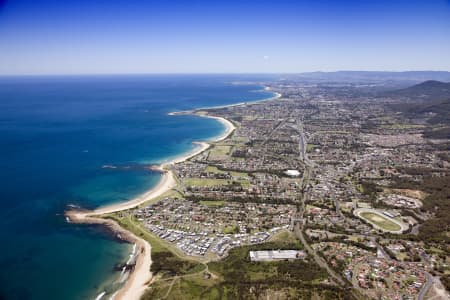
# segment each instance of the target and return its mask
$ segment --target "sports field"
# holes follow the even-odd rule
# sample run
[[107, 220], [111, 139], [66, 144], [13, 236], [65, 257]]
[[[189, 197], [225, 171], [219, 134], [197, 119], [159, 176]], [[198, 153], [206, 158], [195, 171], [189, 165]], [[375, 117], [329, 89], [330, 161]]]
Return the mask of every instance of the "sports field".
[[361, 212], [359, 216], [369, 221], [382, 229], [383, 229], [387, 231], [399, 231], [403, 228], [402, 227], [396, 223], [390, 220], [386, 217], [380, 214], [372, 212]]

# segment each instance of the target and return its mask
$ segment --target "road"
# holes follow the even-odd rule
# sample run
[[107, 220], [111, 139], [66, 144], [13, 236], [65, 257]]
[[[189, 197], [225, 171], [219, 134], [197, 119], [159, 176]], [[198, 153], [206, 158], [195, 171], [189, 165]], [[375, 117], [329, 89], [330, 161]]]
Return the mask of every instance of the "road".
[[299, 222], [297, 222], [295, 226], [295, 232], [297, 236], [300, 240], [304, 246], [309, 255], [311, 255], [319, 266], [327, 270], [328, 274], [338, 283], [343, 286], [345, 286], [346, 282], [333, 270], [329, 267], [327, 263], [323, 258], [318, 255], [314, 249], [312, 249], [305, 239], [300, 227]]
[[[425, 296], [431, 287], [433, 283], [433, 276], [427, 272], [425, 273], [426, 277], [426, 281], [424, 285], [420, 291], [417, 297], [417, 300], [424, 300], [425, 298]], [[390, 261], [394, 261], [393, 260], [385, 251], [383, 247], [376, 242], [376, 238], [374, 237], [371, 239], [373, 243], [374, 242], [377, 247], [378, 251], [382, 251], [381, 252], [384, 256], [386, 260]]]
[[[294, 226], [294, 230], [297, 236], [305, 247], [306, 251], [311, 255], [319, 266], [326, 269], [328, 273], [332, 276], [335, 281], [342, 285], [345, 285], [345, 281], [331, 269], [323, 258], [318, 255], [314, 249], [312, 249], [304, 237], [301, 226], [303, 222], [303, 216], [305, 208], [305, 201], [306, 193], [304, 192], [300, 200], [301, 204], [297, 213], [297, 221]], [[305, 163], [305, 170], [302, 184], [304, 191], [307, 186], [310, 178], [311, 164], [307, 163], [306, 150], [306, 140], [301, 125], [296, 128], [299, 132], [300, 136], [299, 148], [300, 146], [300, 157]]]
[[278, 125], [273, 128], [271, 132], [270, 132], [262, 143], [261, 145], [265, 145], [270, 139], [277, 130], [283, 126], [284, 126], [284, 125], [287, 121], [287, 120], [289, 117], [280, 121]]
[[427, 272], [426, 273], [426, 278], [427, 280], [425, 284], [420, 291], [418, 295], [417, 300], [423, 300], [425, 297], [427, 293], [431, 287], [433, 283], [433, 279], [432, 275]]
[[[303, 216], [305, 209], [305, 202], [307, 195], [307, 188], [315, 164], [307, 158], [306, 149], [307, 142], [303, 130], [303, 126], [299, 123], [297, 128], [300, 135], [299, 148], [300, 146], [300, 159], [304, 162], [305, 168], [303, 175], [302, 188], [303, 192], [301, 196], [299, 209], [296, 216], [294, 226], [294, 231], [296, 235], [304, 246], [309, 255], [312, 256], [315, 261], [320, 267], [324, 268], [332, 279], [338, 284], [343, 287], [347, 287], [348, 283], [344, 280], [342, 276], [334, 271], [328, 264], [325, 259], [318, 255], [316, 251], [310, 246], [306, 240], [302, 231], [303, 220]], [[353, 289], [352, 288], [351, 293], [356, 299], [362, 299], [362, 297], [357, 290]]]

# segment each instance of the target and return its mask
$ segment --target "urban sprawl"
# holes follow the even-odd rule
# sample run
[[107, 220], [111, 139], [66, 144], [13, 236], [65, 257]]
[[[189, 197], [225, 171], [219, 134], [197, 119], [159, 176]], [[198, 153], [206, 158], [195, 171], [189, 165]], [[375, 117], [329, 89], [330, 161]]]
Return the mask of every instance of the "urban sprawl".
[[[162, 197], [134, 209], [118, 213], [120, 217], [128, 216], [154, 237], [189, 259], [204, 262], [216, 261], [226, 258], [232, 249], [243, 246], [260, 245], [274, 241], [283, 234], [300, 243], [302, 249], [265, 249], [248, 252], [247, 259], [254, 263], [270, 263], [274, 261], [309, 261], [325, 269], [329, 275], [320, 284], [343, 286], [354, 290], [353, 296], [362, 299], [422, 299], [434, 292], [439, 297], [440, 277], [450, 274], [448, 242], [425, 232], [438, 212], [426, 205], [431, 193], [425, 188], [415, 188], [425, 182], [449, 179], [450, 171], [448, 139], [436, 138], [423, 133], [430, 126], [422, 120], [410, 118], [394, 108], [401, 103], [408, 103], [409, 97], [399, 95], [371, 96], [368, 86], [352, 84], [314, 84], [291, 79], [272, 83], [263, 83], [273, 91], [280, 94], [280, 98], [257, 103], [185, 112], [191, 114], [219, 116], [229, 120], [237, 127], [228, 138], [212, 144], [210, 148], [186, 161], [169, 166], [179, 184], [176, 188]], [[448, 225], [442, 224], [441, 231], [448, 237]], [[424, 119], [433, 117], [432, 112]]]

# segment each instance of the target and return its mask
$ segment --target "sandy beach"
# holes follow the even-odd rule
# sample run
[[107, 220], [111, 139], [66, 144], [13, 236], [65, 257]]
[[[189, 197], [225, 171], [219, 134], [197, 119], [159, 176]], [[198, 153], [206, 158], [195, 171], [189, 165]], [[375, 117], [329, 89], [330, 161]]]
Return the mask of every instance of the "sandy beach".
[[[131, 209], [145, 202], [160, 196], [173, 188], [177, 185], [174, 175], [170, 168], [170, 166], [184, 161], [199, 154], [209, 148], [210, 144], [206, 142], [194, 142], [197, 146], [193, 151], [189, 152], [153, 168], [161, 172], [162, 176], [159, 182], [155, 187], [143, 194], [129, 201], [105, 206], [91, 211], [81, 210], [71, 210], [66, 212], [66, 216], [72, 223], [101, 224], [110, 228], [124, 239], [132, 243], [136, 243], [138, 250], [138, 254], [136, 264], [134, 269], [126, 283], [114, 296], [114, 300], [138, 300], [143, 294], [152, 278], [152, 273], [150, 272], [151, 262], [151, 244], [119, 226], [115, 221], [108, 219], [104, 219], [97, 217], [106, 214]], [[235, 129], [233, 123], [224, 118], [206, 115], [198, 115], [201, 117], [212, 118], [217, 120], [225, 126], [224, 132], [219, 136], [212, 138], [210, 142], [216, 142], [226, 139]]]
[[[176, 181], [172, 172], [170, 169], [170, 165], [176, 164], [187, 160], [199, 154], [209, 148], [210, 144], [206, 142], [192, 142], [197, 145], [192, 151], [182, 155], [153, 168], [153, 169], [161, 172], [162, 176], [157, 185], [150, 190], [139, 196], [129, 201], [104, 206], [91, 211], [71, 211], [66, 214], [70, 219], [76, 217], [79, 221], [87, 216], [91, 217], [93, 216], [111, 213], [133, 208], [147, 201], [157, 197], [163, 194], [176, 186]], [[230, 121], [220, 117], [203, 115], [200, 117], [212, 118], [217, 120], [225, 126], [225, 131], [219, 136], [211, 139], [211, 142], [215, 142], [223, 140], [229, 136], [235, 129], [235, 127]]]
[[[209, 143], [221, 141], [227, 138], [236, 128], [232, 122], [224, 118], [205, 114], [194, 113], [203, 109], [198, 109], [194, 111], [171, 113], [168, 115], [189, 114], [193, 114], [200, 117], [215, 119], [224, 125], [225, 129], [219, 136], [214, 137], [207, 141], [197, 141], [192, 143], [198, 145], [193, 150], [180, 156], [174, 158], [157, 166], [151, 168], [162, 173], [161, 179], [157, 185], [150, 190], [139, 196], [131, 200], [98, 208], [92, 211], [82, 210], [70, 210], [66, 212], [66, 216], [72, 223], [101, 224], [110, 228], [124, 239], [132, 243], [136, 243], [138, 250], [136, 264], [134, 269], [126, 283], [112, 298], [115, 300], [138, 300], [143, 294], [152, 278], [152, 273], [150, 272], [151, 262], [151, 245], [146, 241], [136, 236], [132, 233], [122, 228], [114, 220], [100, 218], [99, 216], [106, 214], [135, 208], [143, 203], [162, 195], [176, 186], [177, 182], [171, 168], [172, 165], [185, 161], [195, 156], [208, 149], [212, 145]], [[241, 103], [219, 107], [230, 107], [253, 104], [280, 98], [282, 94], [276, 93], [274, 97], [257, 101]]]
[[137, 250], [138, 255], [134, 271], [133, 271], [123, 287], [118, 291], [114, 297], [114, 299], [140, 299], [144, 293], [147, 288], [152, 276], [150, 269], [152, 261], [151, 258], [151, 247], [149, 243], [144, 240], [133, 235], [136, 239]]
[[150, 190], [139, 196], [129, 201], [124, 202], [101, 207], [92, 211], [85, 213], [91, 216], [106, 214], [116, 212], [133, 208], [149, 200], [157, 197], [163, 194], [171, 189], [176, 186], [176, 181], [173, 174], [170, 170], [165, 170], [160, 166], [162, 173], [161, 178], [157, 185]]
[[118, 236], [122, 239], [130, 243], [135, 243], [137, 248], [136, 251], [137, 257], [135, 266], [124, 286], [114, 295], [114, 299], [134, 299], [138, 300], [143, 294], [148, 286], [149, 281], [153, 278], [150, 269], [152, 261], [151, 258], [151, 247], [149, 243], [142, 239], [136, 236], [131, 232], [124, 229], [113, 220], [94, 217], [90, 214], [93, 212], [67, 211], [66, 215], [72, 223], [89, 224], [97, 224], [105, 226], [109, 228]]
[[233, 123], [226, 119], [225, 118], [207, 115], [199, 115], [202, 117], [210, 118], [215, 119], [221, 123], [225, 126], [225, 130], [222, 134], [211, 139], [213, 141], [211, 142], [216, 142], [221, 141], [225, 139], [236, 129]]
[[[281, 94], [277, 92], [272, 92], [275, 94], [272, 97], [259, 100], [256, 101], [242, 102], [234, 104], [224, 105], [214, 106], [210, 107], [198, 108], [193, 111], [197, 111], [204, 110], [219, 109], [229, 107], [237, 107], [241, 106], [248, 105], [256, 104], [269, 101], [278, 99], [282, 97], [282, 94]], [[173, 115], [185, 113], [183, 112], [172, 112], [174, 113], [169, 113], [169, 115]], [[268, 87], [264, 90], [270, 91], [272, 90]]]

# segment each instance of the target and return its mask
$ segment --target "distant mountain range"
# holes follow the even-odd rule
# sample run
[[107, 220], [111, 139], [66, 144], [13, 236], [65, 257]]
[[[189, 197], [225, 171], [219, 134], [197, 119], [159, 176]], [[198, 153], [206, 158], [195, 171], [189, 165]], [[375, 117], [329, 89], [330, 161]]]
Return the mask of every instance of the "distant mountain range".
[[339, 81], [343, 82], [368, 81], [374, 82], [393, 81], [402, 81], [415, 83], [427, 80], [446, 81], [450, 81], [450, 72], [444, 71], [407, 71], [401, 72], [379, 71], [337, 71], [335, 72], [307, 72], [303, 73], [286, 75], [288, 77], [294, 77], [298, 79], [320, 81]]
[[407, 88], [388, 92], [387, 94], [401, 96], [410, 97], [416, 99], [430, 100], [437, 101], [446, 99], [450, 97], [450, 82], [444, 82], [433, 80], [429, 80], [424, 82], [411, 86]]
[[407, 97], [411, 100], [416, 100], [411, 103], [398, 105], [395, 108], [411, 118], [427, 118], [427, 122], [430, 124], [444, 126], [442, 127], [425, 133], [425, 135], [435, 138], [450, 138], [450, 82], [443, 82], [431, 80], [423, 82], [407, 88], [393, 91], [387, 93], [388, 96], [398, 96]]

